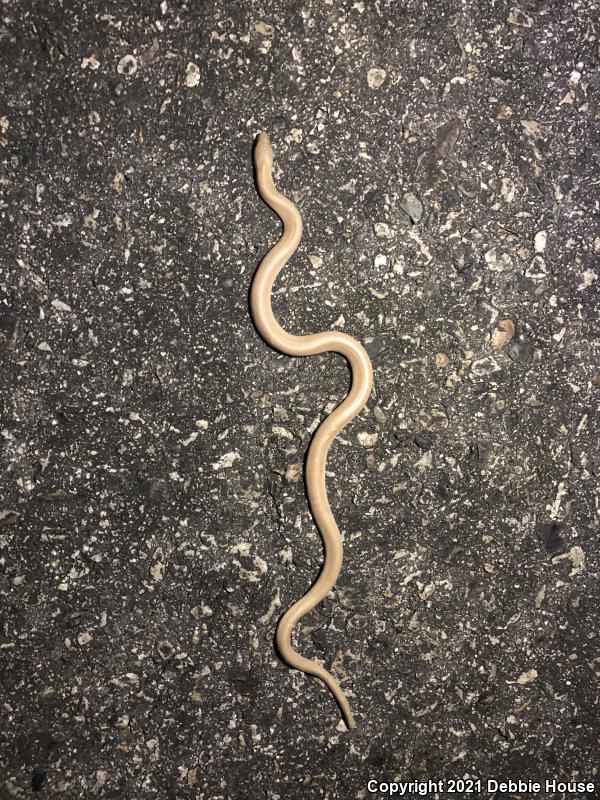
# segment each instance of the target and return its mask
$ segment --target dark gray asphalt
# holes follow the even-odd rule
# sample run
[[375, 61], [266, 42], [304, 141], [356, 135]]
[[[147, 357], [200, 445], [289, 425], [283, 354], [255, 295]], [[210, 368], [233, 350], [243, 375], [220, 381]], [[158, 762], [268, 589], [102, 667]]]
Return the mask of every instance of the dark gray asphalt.
[[[369, 798], [368, 779], [551, 778], [599, 781], [598, 712], [600, 303], [598, 154], [600, 85], [597, 0], [375, 2], [131, 2], [2, 0], [0, 28], [0, 322], [3, 465], [0, 543], [0, 797], [230, 799]], [[310, 433], [347, 390], [348, 370], [336, 356], [295, 359], [276, 354], [256, 335], [246, 301], [252, 272], [279, 235], [278, 221], [257, 197], [250, 156], [254, 137], [263, 128], [272, 135], [278, 186], [298, 204], [306, 224], [302, 248], [279, 280], [274, 305], [283, 325], [298, 334], [336, 327], [364, 341], [373, 359], [375, 388], [368, 407], [334, 444], [329, 463], [329, 496], [345, 538], [345, 563], [337, 588], [297, 629], [296, 648], [326, 664], [348, 690], [358, 729], [348, 733], [324, 684], [288, 669], [278, 658], [272, 640], [278, 616], [314, 581], [322, 560], [321, 542], [307, 511], [300, 472]]]

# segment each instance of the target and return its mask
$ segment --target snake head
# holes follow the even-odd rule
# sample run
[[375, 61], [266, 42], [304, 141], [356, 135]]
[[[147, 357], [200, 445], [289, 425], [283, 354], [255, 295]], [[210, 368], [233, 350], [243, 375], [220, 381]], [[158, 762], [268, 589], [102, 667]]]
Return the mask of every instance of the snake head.
[[270, 170], [273, 164], [273, 152], [271, 146], [269, 137], [267, 133], [263, 131], [257, 136], [254, 156], [257, 167], [265, 163]]

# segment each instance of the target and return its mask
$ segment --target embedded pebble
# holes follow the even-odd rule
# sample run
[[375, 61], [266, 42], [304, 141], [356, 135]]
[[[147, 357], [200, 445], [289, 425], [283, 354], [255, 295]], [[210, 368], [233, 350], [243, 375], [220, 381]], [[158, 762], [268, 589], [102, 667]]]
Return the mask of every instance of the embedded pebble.
[[498, 325], [491, 334], [490, 339], [493, 348], [497, 351], [501, 351], [511, 341], [515, 334], [515, 326], [511, 319], [506, 319], [499, 322]]
[[54, 299], [50, 304], [57, 310], [65, 312], [71, 312], [72, 310], [70, 306], [66, 303], [58, 299]]
[[377, 443], [379, 436], [377, 433], [370, 434], [367, 432], [360, 432], [357, 434], [357, 438], [360, 444], [364, 447], [373, 447]]
[[515, 198], [516, 191], [515, 182], [510, 178], [503, 178], [501, 184], [501, 193], [503, 198], [506, 203], [512, 203]]
[[518, 677], [516, 682], [520, 685], [525, 685], [530, 683], [534, 681], [538, 676], [537, 670], [533, 668], [523, 673]]
[[10, 525], [16, 524], [20, 516], [20, 512], [8, 509], [2, 509], [0, 512], [0, 527]]
[[411, 219], [413, 223], [417, 224], [421, 219], [423, 212], [423, 205], [417, 196], [412, 193], [408, 192], [403, 195], [401, 203], [401, 207]]
[[547, 232], [545, 231], [540, 231], [536, 233], [534, 242], [535, 252], [538, 253], [542, 253], [546, 250]]
[[289, 482], [295, 482], [299, 480], [302, 476], [302, 463], [296, 463], [287, 466], [285, 473], [285, 479]]
[[378, 222], [374, 224], [374, 229], [376, 236], [380, 238], [389, 239], [394, 236], [394, 231], [390, 228], [388, 224], [383, 222]]
[[122, 57], [118, 63], [117, 68], [117, 72], [124, 75], [129, 76], [133, 76], [137, 71], [138, 67], [137, 58], [133, 55], [129, 54]]
[[368, 70], [367, 76], [367, 80], [369, 87], [373, 89], [377, 89], [382, 86], [386, 78], [387, 73], [384, 69], [378, 68], [372, 68]]
[[186, 85], [190, 88], [196, 87], [200, 81], [200, 72], [198, 66], [192, 62], [188, 62], [186, 69], [186, 74], [185, 81]]
[[255, 30], [259, 33], [264, 36], [271, 37], [274, 35], [274, 27], [267, 23], [263, 22], [259, 22], [255, 24]]
[[500, 251], [497, 248], [493, 247], [486, 252], [484, 256], [488, 269], [497, 272], [503, 272], [512, 268], [513, 264], [513, 260], [509, 253]]

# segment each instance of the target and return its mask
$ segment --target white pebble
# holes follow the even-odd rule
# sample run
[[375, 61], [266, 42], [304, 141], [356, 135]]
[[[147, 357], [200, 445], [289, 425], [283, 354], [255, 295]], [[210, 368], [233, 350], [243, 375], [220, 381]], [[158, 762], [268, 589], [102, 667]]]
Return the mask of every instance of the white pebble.
[[62, 301], [57, 299], [56, 299], [51, 302], [51, 305], [57, 310], [67, 312], [71, 312], [72, 310], [70, 306]]
[[540, 231], [536, 233], [534, 241], [535, 253], [542, 253], [545, 251], [547, 238], [547, 231]]
[[386, 71], [382, 69], [378, 68], [370, 68], [367, 74], [367, 81], [370, 88], [375, 89], [379, 88], [384, 82], [386, 78]]
[[380, 238], [392, 238], [394, 234], [387, 223], [381, 222], [376, 222], [374, 226], [375, 235]]
[[378, 439], [378, 434], [376, 433], [370, 434], [366, 432], [359, 432], [357, 436], [359, 443], [364, 447], [371, 447], [375, 445]]
[[198, 85], [200, 81], [200, 72], [198, 66], [192, 62], [189, 62], [186, 69], [186, 77], [185, 81], [187, 86], [192, 88]]
[[135, 56], [129, 54], [122, 57], [117, 66], [117, 73], [130, 76], [134, 75], [137, 71], [138, 65]]
[[534, 681], [538, 677], [538, 673], [536, 669], [531, 669], [525, 672], [524, 672], [518, 677], [516, 682], [520, 685], [525, 685]]
[[235, 461], [240, 459], [240, 454], [234, 451], [234, 452], [225, 453], [220, 457], [219, 461], [213, 463], [212, 466], [214, 470], [229, 468], [233, 467]]

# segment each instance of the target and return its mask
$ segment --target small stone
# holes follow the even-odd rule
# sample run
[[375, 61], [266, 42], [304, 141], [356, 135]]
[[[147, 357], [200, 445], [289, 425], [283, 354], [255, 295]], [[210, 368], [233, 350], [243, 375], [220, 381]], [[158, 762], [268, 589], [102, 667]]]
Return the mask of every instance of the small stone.
[[214, 470], [229, 468], [232, 468], [236, 460], [240, 459], [239, 453], [235, 451], [223, 454], [218, 461], [213, 463], [212, 466]]
[[485, 357], [471, 362], [471, 373], [477, 377], [484, 377], [500, 371], [501, 368], [493, 357]]
[[197, 781], [197, 770], [195, 769], [189, 769], [186, 776], [187, 784], [190, 786], [195, 785]]
[[420, 415], [420, 422], [422, 429], [431, 433], [438, 433], [448, 428], [449, 423], [448, 418], [445, 412], [435, 408], [429, 411], [423, 411]]
[[510, 9], [507, 19], [508, 23], [516, 26], [530, 28], [533, 24], [533, 18], [517, 7], [514, 7]]
[[388, 239], [392, 238], [394, 234], [392, 230], [387, 223], [382, 222], [378, 222], [374, 224], [374, 231], [376, 236], [380, 238], [384, 238]]
[[459, 118], [455, 118], [446, 123], [438, 128], [436, 133], [435, 152], [440, 158], [444, 158], [452, 151], [456, 144], [462, 129], [462, 122]]
[[199, 84], [200, 78], [200, 72], [198, 66], [192, 62], [188, 62], [186, 69], [186, 74], [185, 83], [189, 88], [193, 88]]
[[568, 552], [557, 555], [552, 558], [552, 563], [556, 564], [564, 560], [570, 560], [572, 564], [572, 568], [569, 574], [572, 577], [582, 571], [585, 567], [585, 554], [583, 550], [580, 546], [576, 545], [571, 548]]
[[418, 448], [427, 452], [433, 447], [433, 442], [431, 438], [427, 436], [421, 434], [417, 434], [413, 440], [415, 444]]
[[357, 436], [359, 443], [364, 447], [371, 447], [375, 445], [378, 439], [378, 434], [376, 433], [370, 434], [366, 432], [359, 432]]
[[400, 205], [401, 207], [410, 218], [413, 223], [416, 224], [421, 220], [423, 212], [423, 205], [417, 196], [410, 192], [408, 192], [403, 195]]
[[174, 656], [176, 652], [175, 648], [171, 642], [167, 640], [163, 640], [158, 643], [157, 648], [159, 654], [162, 660], [165, 661], [170, 660]]
[[512, 258], [506, 253], [500, 252], [494, 247], [486, 252], [484, 256], [486, 264], [491, 271], [500, 272], [510, 269], [513, 265]]
[[448, 356], [444, 353], [438, 352], [435, 357], [436, 366], [443, 369], [449, 366], [449, 360]]
[[322, 628], [318, 628], [311, 632], [311, 637], [314, 643], [320, 650], [325, 650], [327, 643], [327, 632]]
[[536, 233], [534, 241], [535, 253], [542, 253], [545, 251], [547, 238], [547, 231], [540, 231]]
[[89, 68], [93, 70], [97, 70], [100, 66], [100, 63], [94, 52], [88, 57], [83, 58], [81, 65], [81, 69]]
[[213, 610], [203, 602], [200, 605], [193, 607], [190, 612], [194, 618], [198, 620], [205, 617], [209, 617], [213, 615]]
[[499, 322], [497, 328], [491, 333], [490, 340], [491, 344], [494, 349], [499, 352], [511, 341], [515, 334], [515, 326], [511, 319], [507, 319]]
[[136, 57], [130, 54], [123, 56], [117, 66], [117, 73], [126, 75], [130, 76], [134, 75], [137, 71], [138, 66]]
[[57, 226], [57, 227], [61, 227], [65, 228], [70, 226], [73, 222], [73, 216], [68, 213], [63, 213], [65, 214], [60, 214], [53, 220], [53, 224]]
[[376, 89], [380, 87], [384, 82], [387, 74], [385, 70], [378, 68], [370, 68], [367, 74], [367, 80], [368, 84], [371, 89]]
[[190, 435], [184, 439], [179, 440], [182, 445], [182, 446], [187, 447], [197, 439], [199, 435], [199, 431], [195, 431], [191, 433], [190, 434]]
[[579, 288], [582, 289], [586, 288], [590, 286], [598, 279], [599, 275], [591, 269], [587, 269], [582, 273], [583, 281]]
[[108, 772], [104, 770], [96, 770], [96, 783], [94, 787], [94, 792], [98, 792], [105, 784], [108, 778]]
[[525, 341], [521, 342], [511, 341], [506, 348], [506, 353], [511, 360], [515, 362], [527, 362], [531, 360], [534, 354], [535, 347], [531, 342]]
[[524, 685], [530, 683], [535, 680], [538, 676], [537, 670], [532, 669], [525, 672], [520, 675], [516, 682], [521, 685]]
[[533, 139], [544, 139], [549, 132], [547, 128], [534, 120], [522, 120], [521, 124], [527, 136]]
[[514, 200], [515, 194], [515, 186], [514, 181], [510, 178], [503, 178], [501, 185], [501, 193], [503, 198], [506, 203], [510, 203]]
[[274, 35], [274, 27], [267, 23], [261, 21], [255, 24], [255, 31], [260, 34], [264, 36], [271, 37]]
[[121, 171], [117, 171], [113, 179], [112, 184], [113, 189], [118, 193], [122, 192], [123, 183], [124, 179], [124, 175]]
[[371, 359], [373, 359], [385, 349], [387, 343], [385, 338], [378, 336], [373, 337], [366, 337], [363, 342], [365, 348]]
[[435, 585], [433, 582], [424, 586], [423, 590], [419, 594], [420, 600], [424, 601], [430, 597], [433, 593], [435, 589]]
[[72, 310], [70, 306], [62, 301], [57, 299], [56, 299], [51, 302], [52, 306], [57, 310], [65, 312], [71, 312]]
[[98, 224], [97, 219], [100, 213], [100, 209], [94, 208], [89, 214], [85, 215], [83, 221], [85, 229], [86, 228], [96, 229]]
[[576, 98], [576, 93], [574, 90], [570, 90], [570, 91], [566, 93], [559, 103], [559, 106], [567, 104], [568, 105], [572, 105]]
[[88, 632], [83, 632], [78, 635], [77, 639], [79, 644], [83, 646], [87, 645], [92, 639], [92, 635]]
[[284, 477], [289, 482], [297, 482], [302, 474], [302, 463], [295, 463], [287, 466]]
[[375, 406], [373, 410], [373, 414], [375, 418], [378, 423], [383, 424], [386, 420], [386, 416], [382, 409], [378, 406]]
[[8, 509], [0, 510], [0, 527], [15, 524], [18, 520], [20, 513], [16, 511]]

